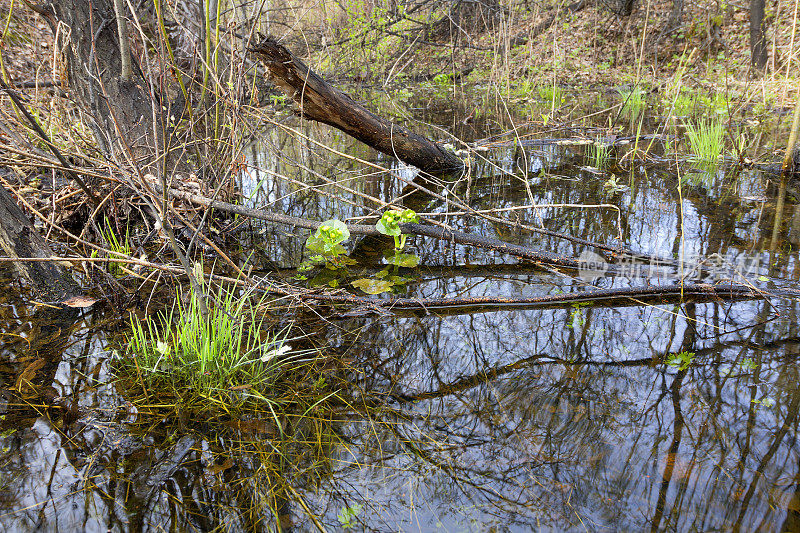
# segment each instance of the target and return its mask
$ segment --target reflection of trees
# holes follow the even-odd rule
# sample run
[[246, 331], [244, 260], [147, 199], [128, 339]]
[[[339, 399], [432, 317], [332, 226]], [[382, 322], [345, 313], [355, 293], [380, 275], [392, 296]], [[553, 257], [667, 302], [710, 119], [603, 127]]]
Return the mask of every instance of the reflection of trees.
[[[8, 529], [29, 527], [146, 530], [165, 524], [200, 529], [265, 530], [280, 520], [284, 527], [314, 528], [313, 514], [325, 528], [335, 528], [340, 508], [357, 503], [366, 506], [358, 519], [377, 529], [444, 526], [455, 528], [470, 523], [523, 528], [588, 524], [615, 529], [639, 529], [646, 520], [656, 529], [709, 529], [783, 521], [781, 506], [793, 499], [798, 473], [797, 424], [797, 372], [785, 362], [780, 350], [798, 343], [797, 324], [768, 322], [772, 309], [765, 304], [737, 303], [737, 322], [715, 303], [681, 307], [555, 309], [456, 316], [340, 320], [308, 325], [318, 340], [353, 364], [329, 371], [351, 385], [342, 385], [340, 409], [323, 417], [276, 422], [269, 416], [212, 426], [191, 418], [138, 415], [134, 426], [123, 424], [133, 413], [114, 390], [89, 377], [105, 363], [94, 339], [82, 333], [66, 348], [57, 372], [49, 378], [62, 396], [71, 388], [84, 390], [77, 422], [56, 411], [48, 418], [33, 410], [5, 407], [12, 420], [30, 419], [28, 426], [2, 438], [3, 526]], [[681, 372], [663, 365], [665, 354], [682, 350], [695, 351], [695, 363]], [[760, 364], [755, 370], [740, 366], [747, 356]], [[772, 396], [773, 408], [750, 402]], [[762, 322], [756, 329], [741, 326]]]
[[[439, 465], [447, 479], [463, 476], [462, 488], [480, 484], [472, 493], [513, 515], [512, 507], [524, 506], [532, 513], [560, 508], [561, 520], [587, 519], [622, 528], [641, 526], [639, 505], [645, 505], [654, 526], [707, 529], [734, 523], [740, 513], [746, 522], [776, 519], [763, 487], [749, 475], [756, 497], [739, 499], [735, 512], [728, 511], [731, 494], [747, 493], [728, 472], [741, 471], [735, 462], [751, 460], [732, 447], [745, 427], [747, 413], [756, 415], [757, 450], [752, 450], [764, 465], [755, 464], [771, 480], [781, 468], [796, 469], [775, 456], [789, 452], [780, 434], [773, 438], [774, 427], [796, 427], [793, 380], [785, 379], [788, 405], [778, 399], [778, 425], [771, 421], [771, 411], [750, 402], [751, 397], [728, 392], [755, 379], [738, 365], [771, 339], [755, 342], [752, 329], [743, 330], [717, 345], [698, 348], [694, 330], [678, 315], [663, 325], [673, 341], [656, 345], [644, 338], [592, 339], [578, 360], [566, 360], [558, 353], [569, 344], [572, 332], [557, 333], [555, 319], [547, 329], [546, 312], [537, 313], [539, 331], [516, 342], [508, 335], [494, 343], [486, 332], [499, 331], [504, 313], [494, 313], [495, 325], [471, 323], [467, 329], [481, 331], [480, 347], [473, 350], [468, 338], [456, 338], [458, 329], [452, 324], [423, 328], [440, 336], [432, 345], [430, 335], [415, 350], [414, 337], [400, 332], [382, 335], [379, 345], [403, 344], [398, 357], [375, 366], [374, 379], [406, 389], [394, 395], [395, 400], [412, 407], [406, 423], [414, 428], [414, 439], [405, 434], [401, 441], [416, 443], [409, 455], [421, 454], [419, 442], [429, 441], [426, 464]], [[721, 322], [713, 306], [697, 305], [698, 311], [688, 317], [698, 323], [698, 338], [705, 338], [717, 325], [736, 330], [738, 325]], [[653, 357], [662, 358], [667, 350], [696, 351], [696, 363], [684, 371], [666, 370], [662, 364], [652, 367]], [[516, 351], [517, 359], [506, 364], [490, 364], [491, 359], [503, 359], [503, 351]], [[450, 344], [471, 355], [448, 365], [458, 354], [443, 353]], [[604, 325], [613, 311], [599, 310], [594, 321]], [[514, 506], [502, 491], [517, 486]], [[490, 485], [500, 496], [490, 500], [482, 491]], [[548, 328], [547, 341], [539, 354], [535, 347]], [[626, 359], [620, 341], [639, 357]], [[570, 493], [570, 507], [564, 506], [564, 490]], [[425, 362], [419, 353], [436, 353]], [[398, 320], [391, 328], [403, 329], [403, 320]], [[431, 369], [426, 373], [418, 369], [423, 362]], [[794, 343], [795, 330], [784, 341]], [[527, 468], [528, 479], [519, 473]], [[376, 356], [368, 351], [365, 360]]]
[[[636, 167], [629, 182], [637, 185], [622, 195], [611, 194], [603, 185], [603, 179], [575, 168], [576, 156], [560, 145], [525, 148], [494, 148], [487, 159], [476, 153], [471, 178], [451, 183], [430, 182], [421, 178], [424, 186], [438, 194], [447, 187], [446, 196], [460, 199], [476, 209], [514, 208], [532, 203], [586, 205], [607, 202], [620, 204], [623, 239], [635, 249], [666, 257], [676, 254], [679, 232], [688, 237], [685, 258], [694, 263], [697, 254], [707, 256], [717, 253], [728, 258], [739, 258], [748, 252], [749, 241], [758, 242], [759, 235], [753, 231], [762, 220], [760, 204], [730, 193], [731, 186], [747, 191], [762, 191], [761, 175], [727, 170], [684, 184], [680, 199], [675, 174], [669, 169]], [[260, 147], [253, 146], [249, 160], [258, 169], [242, 180], [243, 191], [254, 205], [265, 206], [296, 216], [320, 220], [373, 214], [381, 206], [375, 201], [406, 201], [417, 210], [447, 211], [446, 200], [415, 193], [409, 198], [409, 189], [398, 177], [410, 178], [411, 173], [374, 154], [360, 144], [326, 128], [301, 126], [303, 133], [328, 146], [344, 146], [343, 152], [395, 169], [391, 175], [366, 168], [345, 156], [327, 151], [307, 139], [277, 127], [266, 134]], [[477, 217], [452, 217], [446, 221], [460, 229], [540, 247], [569, 256], [578, 256], [583, 249], [571, 243], [523, 231], [514, 224], [536, 226], [595, 242], [617, 244], [617, 213], [611, 209], [527, 208], [502, 214], [510, 221], [506, 226], [487, 222]], [[265, 227], [253, 242], [254, 248], [270, 250], [261, 259], [262, 263], [296, 266], [302, 254], [302, 241], [282, 228]], [[449, 244], [419, 239], [418, 250], [426, 255], [426, 263], [455, 260], [496, 261], [495, 253], [467, 248], [454, 255]]]
[[[537, 526], [639, 529], [647, 522], [654, 529], [751, 529], [797, 518], [783, 510], [797, 504], [800, 476], [797, 442], [798, 378], [789, 349], [798, 340], [796, 304], [779, 309], [785, 320], [769, 322], [774, 310], [763, 303], [713, 304], [652, 307], [583, 307], [329, 321], [308, 326], [316, 342], [352, 361], [352, 366], [330, 370], [342, 381], [340, 410], [296, 423], [264, 418], [234, 421], [222, 427], [186, 417], [133, 413], [115, 388], [100, 385], [106, 372], [105, 356], [91, 333], [56, 337], [55, 356], [37, 375], [36, 387], [57, 391], [22, 408], [6, 397], [0, 429], [22, 428], [0, 438], [3, 507], [0, 520], [6, 530], [32, 528], [146, 530], [169, 524], [179, 529], [266, 530], [277, 525], [336, 528], [339, 509], [359, 502], [367, 507], [357, 518], [375, 529], [490, 527], [529, 529]], [[320, 219], [362, 215], [374, 206], [361, 193], [387, 199], [404, 194], [394, 178], [364, 173], [347, 158], [323, 154], [314, 143], [274, 134], [269, 158], [252, 157], [265, 172], [252, 201], [298, 216]], [[623, 214], [624, 229], [642, 250], [668, 255], [680, 229], [711, 252], [745, 248], [736, 229], [753, 214], [747, 203], [726, 197], [720, 187], [686, 187], [683, 227], [675, 207], [675, 183], [658, 176], [639, 180], [629, 199], [638, 206]], [[476, 208], [508, 207], [535, 201], [545, 203], [593, 203], [607, 195], [600, 180], [584, 175], [582, 186], [532, 171], [527, 185], [488, 166], [478, 168], [468, 191], [456, 190]], [[564, 281], [514, 264], [495, 269], [434, 268], [410, 291], [417, 296], [522, 294], [549, 291]], [[598, 241], [614, 242], [616, 217], [606, 212], [518, 210], [520, 223], [544, 226]], [[302, 254], [302, 240], [280, 228], [270, 228], [243, 245], [268, 249], [261, 258], [296, 266]], [[499, 154], [496, 162], [507, 171], [569, 168], [570, 159], [554, 151]], [[18, 317], [25, 304], [17, 300], [0, 309], [1, 319], [20, 322], [4, 331], [41, 339], [42, 320]], [[452, 265], [466, 257], [496, 261], [473, 251], [454, 252], [444, 243], [420, 243], [426, 263]], [[11, 360], [28, 342], [11, 336], [2, 349], [11, 369], [0, 369], [9, 387], [22, 368]], [[695, 363], [681, 371], [663, 365], [665, 355], [682, 350], [695, 352]], [[514, 239], [532, 239], [475, 219], [469, 229]], [[539, 245], [571, 255], [579, 249], [544, 237]], [[355, 192], [346, 194], [322, 178], [343, 180]], [[331, 146], [341, 142], [333, 132], [313, 132]], [[667, 240], [660, 249], [649, 248], [656, 236]], [[747, 357], [755, 362], [755, 368], [741, 366]], [[53, 407], [53, 395], [68, 399]]]

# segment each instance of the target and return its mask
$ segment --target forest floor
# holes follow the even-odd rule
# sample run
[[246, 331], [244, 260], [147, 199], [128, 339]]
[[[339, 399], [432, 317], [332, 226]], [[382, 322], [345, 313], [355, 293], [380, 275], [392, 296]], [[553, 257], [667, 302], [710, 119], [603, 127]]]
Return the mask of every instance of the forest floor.
[[[408, 78], [454, 76], [469, 72], [463, 79], [467, 83], [491, 83], [513, 90], [515, 86], [551, 84], [573, 87], [636, 85], [655, 90], [676, 83], [696, 89], [731, 94], [737, 98], [758, 98], [767, 105], [792, 107], [797, 69], [789, 66], [797, 61], [797, 2], [781, 0], [768, 0], [765, 19], [769, 59], [766, 74], [755, 73], [750, 66], [749, 5], [706, 1], [686, 3], [678, 24], [669, 24], [673, 2], [667, 0], [637, 3], [630, 17], [619, 17], [602, 2], [587, 3], [574, 12], [559, 3], [537, 5], [532, 10], [513, 13], [497, 28], [462, 38], [460, 48], [446, 43], [414, 44], [408, 33], [401, 37], [402, 31], [384, 32], [364, 32], [339, 21], [340, 29], [331, 24], [315, 24], [319, 42], [335, 42], [338, 46], [317, 46], [311, 38], [314, 59], [333, 72], [357, 79], [371, 79], [381, 83], [391, 82], [392, 78]], [[314, 35], [311, 27], [303, 36]]]
[[[307, 3], [297, 26], [267, 26], [288, 43], [294, 52], [306, 57], [313, 68], [329, 77], [391, 89], [412, 87], [421, 80], [435, 83], [443, 94], [456, 85], [483, 87], [511, 104], [551, 94], [555, 86], [568, 91], [571, 99], [592, 88], [611, 93], [638, 87], [663, 103], [683, 91], [709, 101], [723, 96], [727, 116], [746, 121], [765, 112], [779, 116], [779, 130], [787, 126], [797, 93], [797, 16], [796, 0], [768, 0], [765, 20], [769, 59], [766, 74], [755, 73], [750, 65], [748, 5], [707, 1], [686, 3], [680, 22], [670, 25], [672, 1], [658, 0], [637, 3], [630, 16], [620, 17], [601, 1], [566, 7], [558, 3], [530, 5], [530, 12], [518, 7], [492, 29], [458, 37], [458, 45], [445, 41], [419, 43], [411, 39], [414, 26], [401, 23], [384, 32], [381, 12], [362, 6], [363, 12], [340, 12], [323, 2]], [[25, 93], [44, 110], [70, 104], [52, 101], [53, 90], [39, 91], [35, 84], [57, 82], [65, 91], [63, 60], [47, 22], [24, 5], [0, 0], [0, 19], [6, 22], [0, 45], [5, 76], [17, 83], [25, 83]], [[428, 21], [442, 15], [433, 11]]]
[[[348, 65], [340, 71], [326, 72], [337, 76], [350, 74], [352, 78], [432, 75], [470, 70], [469, 80], [505, 82], [531, 78], [570, 85], [646, 83], [652, 87], [671, 82], [680, 68], [686, 84], [697, 84], [718, 90], [758, 86], [758, 90], [773, 97], [786, 98], [797, 73], [790, 63], [797, 60], [797, 2], [782, 0], [768, 0], [765, 19], [769, 58], [765, 76], [755, 76], [750, 66], [749, 25], [749, 5], [705, 1], [686, 3], [679, 24], [669, 24], [672, 6], [671, 0], [657, 0], [636, 5], [630, 16], [620, 17], [601, 2], [587, 4], [574, 12], [558, 4], [536, 6], [532, 11], [512, 13], [497, 31], [483, 31], [460, 40], [460, 46], [445, 42], [414, 44], [392, 32], [363, 31], [364, 19], [330, 18], [323, 21], [313, 19], [308, 28], [298, 31], [322, 65]], [[5, 71], [14, 81], [31, 81], [53, 77], [59, 68], [60, 57], [53, 45], [53, 34], [45, 20], [26, 7], [8, 0], [0, 0], [0, 16], [5, 23], [0, 46]], [[297, 35], [285, 35], [291, 40], [297, 40]], [[784, 89], [774, 95], [775, 86]], [[294, 52], [304, 55], [300, 46]]]

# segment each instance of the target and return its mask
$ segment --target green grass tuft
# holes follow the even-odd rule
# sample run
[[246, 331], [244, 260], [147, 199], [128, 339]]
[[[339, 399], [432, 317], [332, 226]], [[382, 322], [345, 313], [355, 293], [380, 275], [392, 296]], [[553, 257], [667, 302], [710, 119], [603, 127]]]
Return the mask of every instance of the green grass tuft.
[[[129, 256], [131, 252], [132, 248], [130, 244], [129, 229], [127, 226], [124, 238], [118, 237], [112, 228], [112, 225], [108, 218], [105, 218], [105, 229], [100, 230], [103, 238], [106, 242], [109, 250], [123, 256]], [[111, 261], [109, 264], [109, 270], [112, 275], [119, 276], [123, 274], [122, 267], [123, 263]]]
[[588, 154], [590, 163], [593, 167], [601, 170], [606, 168], [609, 163], [611, 153], [610, 146], [598, 139], [594, 143], [590, 144]]
[[682, 92], [676, 96], [673, 105], [673, 115], [680, 117], [690, 117], [694, 115], [697, 105], [697, 99], [695, 96]]
[[547, 103], [553, 110], [559, 108], [563, 105], [565, 98], [565, 94], [563, 89], [556, 85], [537, 86], [537, 92], [540, 99]]
[[236, 291], [221, 289], [208, 300], [209, 314], [205, 318], [201, 313], [196, 295], [192, 293], [185, 304], [179, 295], [170, 311], [158, 313], [157, 317], [141, 321], [131, 316], [131, 333], [126, 360], [134, 370], [142, 387], [156, 396], [163, 395], [181, 398], [202, 410], [202, 405], [222, 407], [226, 411], [240, 407], [249, 402], [268, 400], [270, 387], [289, 365], [296, 363], [301, 353], [295, 352], [286, 357], [291, 348], [285, 342], [285, 334], [271, 334], [264, 329], [258, 310], [263, 305], [263, 298], [257, 301], [250, 293], [240, 294]]
[[643, 89], [637, 87], [631, 90], [618, 89], [623, 104], [620, 113], [621, 116], [632, 122], [636, 121], [647, 108], [646, 93]]
[[723, 153], [724, 143], [724, 125], [722, 121], [711, 119], [710, 120], [702, 119], [695, 123], [686, 123], [686, 135], [688, 139], [691, 151], [696, 161], [709, 165], [716, 166]]

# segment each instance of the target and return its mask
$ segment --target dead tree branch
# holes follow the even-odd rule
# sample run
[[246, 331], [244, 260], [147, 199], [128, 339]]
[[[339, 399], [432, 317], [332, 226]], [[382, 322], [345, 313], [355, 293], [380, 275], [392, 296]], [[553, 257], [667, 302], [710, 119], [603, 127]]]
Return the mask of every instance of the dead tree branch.
[[576, 292], [528, 297], [436, 298], [393, 298], [389, 299], [341, 294], [310, 292], [292, 294], [302, 300], [313, 300], [334, 304], [348, 304], [363, 307], [366, 312], [384, 310], [428, 311], [433, 310], [448, 312], [463, 312], [470, 309], [474, 311], [494, 311], [502, 309], [518, 309], [564, 307], [580, 303], [595, 303], [602, 302], [613, 305], [638, 305], [649, 304], [653, 305], [689, 301], [731, 301], [761, 298], [800, 298], [800, 291], [763, 291], [739, 284], [723, 284], [715, 285], [700, 283], [662, 286], [633, 287], [617, 289], [596, 289]]
[[333, 126], [376, 149], [429, 173], [448, 173], [460, 171], [464, 165], [460, 158], [428, 139], [392, 122], [377, 116], [325, 81], [282, 45], [270, 37], [250, 48], [264, 63], [277, 86], [295, 101], [303, 118], [320, 122]]

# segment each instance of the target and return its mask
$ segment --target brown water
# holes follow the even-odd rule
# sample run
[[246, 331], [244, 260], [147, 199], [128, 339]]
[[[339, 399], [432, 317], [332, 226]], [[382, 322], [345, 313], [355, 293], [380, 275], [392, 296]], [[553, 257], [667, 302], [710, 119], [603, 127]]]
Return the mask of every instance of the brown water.
[[[597, 305], [539, 309], [502, 308], [346, 317], [300, 312], [297, 319], [302, 332], [349, 364], [331, 371], [352, 385], [341, 394], [351, 402], [316, 424], [301, 422], [281, 436], [270, 419], [217, 425], [184, 414], [155, 416], [134, 408], [110, 376], [111, 336], [105, 321], [116, 314], [111, 308], [68, 318], [37, 310], [6, 272], [1, 312], [0, 527], [5, 531], [269, 530], [277, 528], [386, 531], [673, 530], [795, 530], [800, 528], [800, 446], [798, 442], [800, 329], [794, 300], [638, 305]], [[520, 226], [500, 226], [471, 215], [442, 217], [455, 227], [578, 257], [584, 247], [521, 230], [525, 223], [608, 244], [627, 243], [636, 251], [685, 260], [687, 272], [703, 258], [722, 258], [741, 271], [735, 278], [766, 286], [763, 275], [790, 285], [797, 279], [800, 213], [790, 194], [774, 242], [776, 180], [761, 170], [692, 170], [693, 165], [665, 156], [660, 141], [650, 151], [659, 158], [625, 156], [631, 146], [618, 148], [607, 171], [589, 170], [585, 147], [535, 143], [495, 145], [474, 165], [471, 177], [446, 185], [475, 209], [498, 209], [537, 204], [505, 214]], [[359, 194], [328, 199], [318, 193], [335, 190], [319, 176], [351, 181], [354, 190], [389, 200], [403, 193], [401, 179], [415, 174], [322, 127], [296, 126], [340, 151], [389, 166], [395, 174], [366, 172], [364, 166], [272, 129], [249, 156], [260, 170], [242, 178], [242, 188], [251, 203], [314, 219], [368, 215], [370, 210], [347, 204]], [[423, 260], [405, 289], [406, 296], [423, 298], [540, 295], [586, 289], [586, 281], [559, 272], [534, 268], [485, 250], [417, 238], [410, 246]], [[241, 236], [244, 250], [256, 250], [255, 265], [280, 277], [302, 260], [303, 232], [257, 225]], [[447, 129], [468, 140], [505, 129], [499, 123], [461, 124], [468, 111], [436, 98], [439, 114], [420, 116], [446, 130], [428, 129], [430, 135], [444, 137]], [[589, 282], [597, 288], [674, 283], [675, 271], [649, 277], [607, 276]], [[417, 196], [410, 201], [418, 211], [445, 212], [443, 201]], [[303, 192], [274, 175], [290, 176], [317, 189]], [[611, 204], [619, 209], [556, 207], [552, 204]], [[722, 273], [705, 271], [703, 280], [720, 281]], [[379, 260], [359, 249], [363, 264]], [[424, 98], [418, 107], [436, 108]]]

